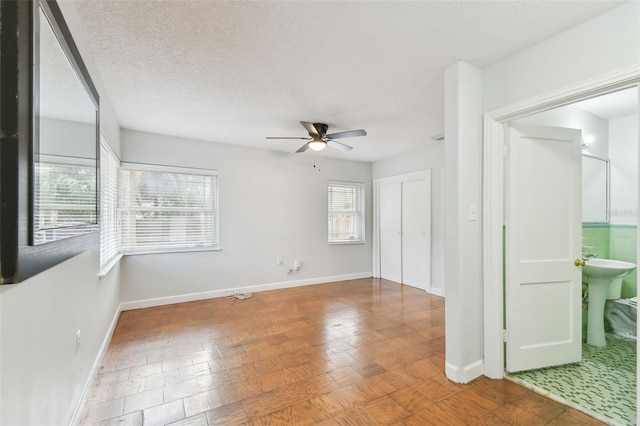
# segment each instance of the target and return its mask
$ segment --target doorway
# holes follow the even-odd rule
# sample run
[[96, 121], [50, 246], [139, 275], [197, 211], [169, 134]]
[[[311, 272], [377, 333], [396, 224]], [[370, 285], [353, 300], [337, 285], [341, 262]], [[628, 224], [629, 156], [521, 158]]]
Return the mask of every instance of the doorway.
[[[485, 118], [485, 200], [491, 200], [485, 206], [485, 247], [484, 262], [485, 268], [485, 374], [496, 378], [503, 377], [505, 361], [502, 351], [503, 347], [502, 324], [503, 306], [502, 270], [497, 267], [502, 264], [503, 255], [507, 258], [511, 253], [504, 252], [502, 244], [503, 222], [502, 206], [505, 201], [502, 191], [506, 184], [507, 177], [502, 167], [504, 136], [503, 129], [510, 121], [532, 121], [533, 114], [544, 112], [548, 116], [553, 109], [560, 107], [566, 108], [570, 104], [600, 95], [619, 91], [626, 88], [634, 88], [636, 103], [636, 115], [638, 94], [637, 83], [640, 77], [637, 72], [634, 76], [623, 80], [613, 75], [608, 82], [602, 78], [591, 87], [585, 86], [570, 89], [551, 95], [542, 101], [533, 101], [527, 105], [523, 104], [519, 106], [488, 114]], [[637, 188], [635, 188], [634, 208], [637, 224]], [[637, 154], [634, 159], [636, 170], [639, 160]], [[563, 125], [557, 122], [552, 123], [548, 122], [544, 124]], [[634, 263], [639, 264], [636, 253]], [[637, 253], [637, 240], [635, 244]], [[636, 121], [636, 132], [638, 126]]]

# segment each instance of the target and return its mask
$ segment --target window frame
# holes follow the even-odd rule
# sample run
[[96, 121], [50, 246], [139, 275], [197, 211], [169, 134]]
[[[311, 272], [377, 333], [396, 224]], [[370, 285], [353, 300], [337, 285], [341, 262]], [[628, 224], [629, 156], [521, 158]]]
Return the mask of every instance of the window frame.
[[[123, 255], [133, 255], [208, 251], [221, 251], [219, 228], [220, 217], [219, 200], [219, 172], [213, 169], [193, 168], [142, 163], [121, 162], [120, 169], [120, 184], [119, 195], [120, 199], [119, 208], [121, 242]], [[212, 233], [212, 245], [177, 247], [164, 242], [157, 247], [128, 247], [125, 238], [126, 227], [124, 215], [127, 211], [140, 211], [136, 206], [127, 206], [124, 200], [127, 191], [124, 187], [125, 181], [123, 175], [128, 171], [135, 171], [157, 173], [164, 173], [211, 177], [211, 207], [203, 210], [210, 210], [212, 214], [213, 224], [211, 229]], [[171, 207], [156, 209], [145, 207], [144, 210], [155, 211], [195, 211], [188, 208]]]
[[[327, 241], [329, 245], [366, 244], [366, 184], [363, 182], [341, 181], [337, 180], [329, 180], [327, 186]], [[360, 238], [347, 240], [343, 239], [332, 238], [330, 225], [329, 224], [333, 216], [338, 214], [354, 216], [359, 219], [360, 225]], [[342, 210], [330, 210], [329, 198], [332, 187], [352, 187], [356, 189], [356, 208], [355, 212]]]
[[[99, 228], [99, 235], [100, 243], [99, 258], [100, 266], [98, 276], [101, 277], [106, 275], [109, 271], [122, 257], [121, 236], [121, 228], [119, 211], [120, 189], [120, 159], [108, 142], [105, 136], [101, 134], [100, 149], [100, 172], [99, 176], [100, 184], [99, 205], [100, 205]], [[106, 239], [115, 239], [115, 253], [108, 253], [108, 257], [105, 258], [105, 252], [110, 245], [106, 246]], [[116, 179], [105, 177], [104, 175], [108, 173]], [[109, 230], [105, 230], [105, 226], [109, 226]], [[112, 167], [115, 166], [115, 174]], [[104, 223], [106, 219], [110, 223]], [[111, 197], [106, 199], [107, 195]]]

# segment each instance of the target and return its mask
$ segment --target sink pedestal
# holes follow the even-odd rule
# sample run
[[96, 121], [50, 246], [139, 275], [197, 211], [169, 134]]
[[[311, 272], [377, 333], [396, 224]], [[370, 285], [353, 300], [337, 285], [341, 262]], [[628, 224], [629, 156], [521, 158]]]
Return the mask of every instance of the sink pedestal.
[[610, 279], [608, 278], [598, 278], [593, 276], [589, 277], [588, 292], [589, 290], [588, 308], [587, 343], [594, 346], [606, 346], [604, 323], [604, 310]]
[[[604, 308], [608, 293], [611, 287], [612, 293], [608, 298], [620, 298], [619, 287], [621, 278], [637, 267], [635, 264], [629, 262], [606, 259], [590, 259], [582, 263], [583, 268], [582, 273], [588, 277], [589, 287], [588, 317], [587, 334], [587, 344], [595, 346], [606, 346], [604, 326]], [[579, 258], [575, 264], [580, 265]], [[611, 286], [615, 283], [619, 285]]]

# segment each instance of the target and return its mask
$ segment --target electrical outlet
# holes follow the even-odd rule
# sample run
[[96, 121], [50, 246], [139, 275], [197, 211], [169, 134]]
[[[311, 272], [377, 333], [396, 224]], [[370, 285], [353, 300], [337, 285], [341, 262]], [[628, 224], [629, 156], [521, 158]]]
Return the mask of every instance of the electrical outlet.
[[80, 343], [80, 339], [81, 331], [78, 329], [76, 332], [76, 353], [80, 352], [79, 351]]
[[277, 265], [283, 265], [283, 258], [281, 257], [277, 257]]

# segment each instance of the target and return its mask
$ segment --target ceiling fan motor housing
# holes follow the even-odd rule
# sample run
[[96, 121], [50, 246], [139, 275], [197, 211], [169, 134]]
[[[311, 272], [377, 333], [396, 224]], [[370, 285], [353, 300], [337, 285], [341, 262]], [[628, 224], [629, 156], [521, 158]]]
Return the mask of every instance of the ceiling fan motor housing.
[[[321, 137], [325, 137], [328, 129], [328, 125], [323, 123], [313, 123], [313, 125], [316, 129]], [[310, 134], [310, 136], [312, 136], [313, 137], [315, 135]]]

